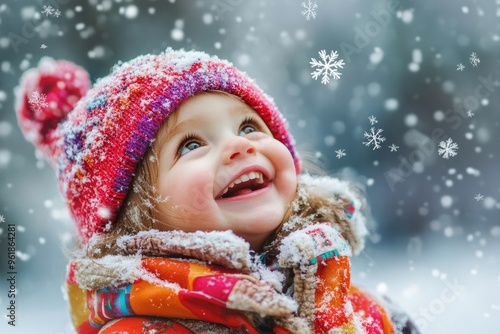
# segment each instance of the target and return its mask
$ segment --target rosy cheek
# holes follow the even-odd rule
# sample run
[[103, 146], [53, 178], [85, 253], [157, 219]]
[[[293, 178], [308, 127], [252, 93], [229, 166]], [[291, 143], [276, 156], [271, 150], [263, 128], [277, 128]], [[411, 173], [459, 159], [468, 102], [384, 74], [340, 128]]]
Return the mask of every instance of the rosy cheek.
[[193, 211], [197, 212], [206, 210], [210, 205], [213, 200], [213, 187], [210, 179], [208, 173], [202, 172], [198, 174], [188, 173], [181, 179], [186, 181], [180, 183], [178, 190], [181, 195], [177, 198], [182, 202], [176, 204]]

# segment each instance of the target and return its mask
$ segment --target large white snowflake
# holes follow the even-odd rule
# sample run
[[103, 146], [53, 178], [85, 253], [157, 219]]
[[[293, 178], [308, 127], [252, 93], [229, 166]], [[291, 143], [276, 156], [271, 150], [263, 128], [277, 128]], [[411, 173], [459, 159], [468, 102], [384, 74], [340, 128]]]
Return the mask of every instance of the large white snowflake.
[[306, 4], [306, 2], [302, 2], [301, 6], [304, 8], [301, 12], [302, 15], [306, 17], [307, 20], [314, 19], [315, 19], [316, 15], [317, 4], [315, 0], [314, 1], [308, 0]]
[[41, 112], [42, 108], [44, 108], [48, 107], [48, 103], [46, 101], [46, 96], [45, 94], [41, 94], [37, 91], [34, 91], [28, 101], [29, 104], [32, 109], [36, 112]]
[[458, 145], [456, 143], [455, 144], [451, 138], [449, 138], [445, 141], [441, 141], [439, 144], [438, 155], [442, 155], [442, 158], [447, 159], [449, 159], [449, 157], [453, 157], [457, 155], [456, 149], [457, 150], [458, 149]]
[[368, 147], [373, 144], [373, 150], [378, 149], [382, 146], [379, 145], [387, 139], [380, 134], [384, 131], [382, 129], [378, 129], [376, 130], [372, 126], [369, 133], [365, 131], [364, 133], [364, 137], [367, 138], [367, 141], [362, 143]]
[[332, 51], [328, 56], [325, 50], [318, 51], [321, 61], [316, 60], [315, 58], [311, 58], [311, 62], [312, 68], [316, 68], [314, 72], [311, 73], [312, 77], [316, 80], [322, 75], [321, 83], [325, 85], [329, 83], [331, 77], [336, 80], [340, 79], [341, 73], [338, 72], [338, 69], [343, 67], [345, 64], [343, 59], [335, 60], [339, 57], [337, 51]]

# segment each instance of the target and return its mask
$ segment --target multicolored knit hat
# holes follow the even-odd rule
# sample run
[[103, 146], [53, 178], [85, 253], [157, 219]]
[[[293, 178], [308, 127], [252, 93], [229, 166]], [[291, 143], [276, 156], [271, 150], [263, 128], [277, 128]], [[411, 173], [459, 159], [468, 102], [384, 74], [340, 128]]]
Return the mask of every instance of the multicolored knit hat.
[[131, 186], [136, 168], [154, 139], [161, 125], [182, 102], [202, 91], [219, 90], [238, 96], [257, 112], [266, 123], [275, 138], [281, 141], [289, 150], [294, 160], [296, 171], [300, 173], [300, 162], [284, 119], [270, 98], [249, 78], [228, 62], [201, 52], [168, 49], [159, 55], [145, 55], [115, 66], [109, 75], [101, 79], [91, 88], [89, 77], [85, 70], [67, 61], [57, 61], [47, 58], [41, 60], [38, 68], [29, 70], [23, 75], [18, 93], [17, 109], [19, 122], [26, 138], [36, 146], [56, 169], [61, 191], [83, 242], [87, 242], [93, 234], [109, 231], [113, 224]]

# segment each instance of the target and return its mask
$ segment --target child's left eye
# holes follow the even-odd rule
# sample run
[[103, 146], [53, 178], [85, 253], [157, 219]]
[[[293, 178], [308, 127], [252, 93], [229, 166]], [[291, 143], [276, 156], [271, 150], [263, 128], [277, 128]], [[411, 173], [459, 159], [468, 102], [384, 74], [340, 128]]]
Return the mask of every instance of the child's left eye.
[[243, 121], [240, 127], [239, 135], [242, 136], [248, 135], [250, 133], [263, 131], [262, 127], [255, 117], [253, 116], [247, 116]]
[[247, 126], [242, 127], [239, 133], [240, 136], [243, 136], [250, 133], [257, 131], [257, 129], [253, 126], [249, 125], [245, 125]]
[[182, 146], [180, 151], [180, 155], [182, 156], [189, 152], [198, 148], [202, 146], [199, 142], [195, 141], [190, 141]]

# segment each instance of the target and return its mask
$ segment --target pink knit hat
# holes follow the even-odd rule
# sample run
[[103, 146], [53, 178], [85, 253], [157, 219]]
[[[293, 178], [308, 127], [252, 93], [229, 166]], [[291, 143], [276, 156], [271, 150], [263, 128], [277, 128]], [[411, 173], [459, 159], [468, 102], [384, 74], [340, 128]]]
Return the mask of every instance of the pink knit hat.
[[45, 58], [41, 60], [38, 68], [29, 70], [23, 75], [18, 93], [17, 110], [19, 122], [26, 139], [34, 143], [56, 170], [62, 192], [83, 242], [87, 242], [92, 235], [108, 231], [114, 224], [120, 208], [130, 188], [136, 168], [154, 139], [161, 125], [182, 102], [200, 92], [210, 90], [220, 90], [238, 96], [257, 112], [266, 123], [275, 138], [281, 141], [289, 150], [294, 160], [296, 171], [300, 173], [300, 162], [284, 119], [270, 98], [249, 78], [228, 62], [202, 52], [167, 49], [163, 54], [140, 56], [128, 62], [116, 65], [109, 75], [97, 81], [92, 89], [87, 71], [72, 63]]

